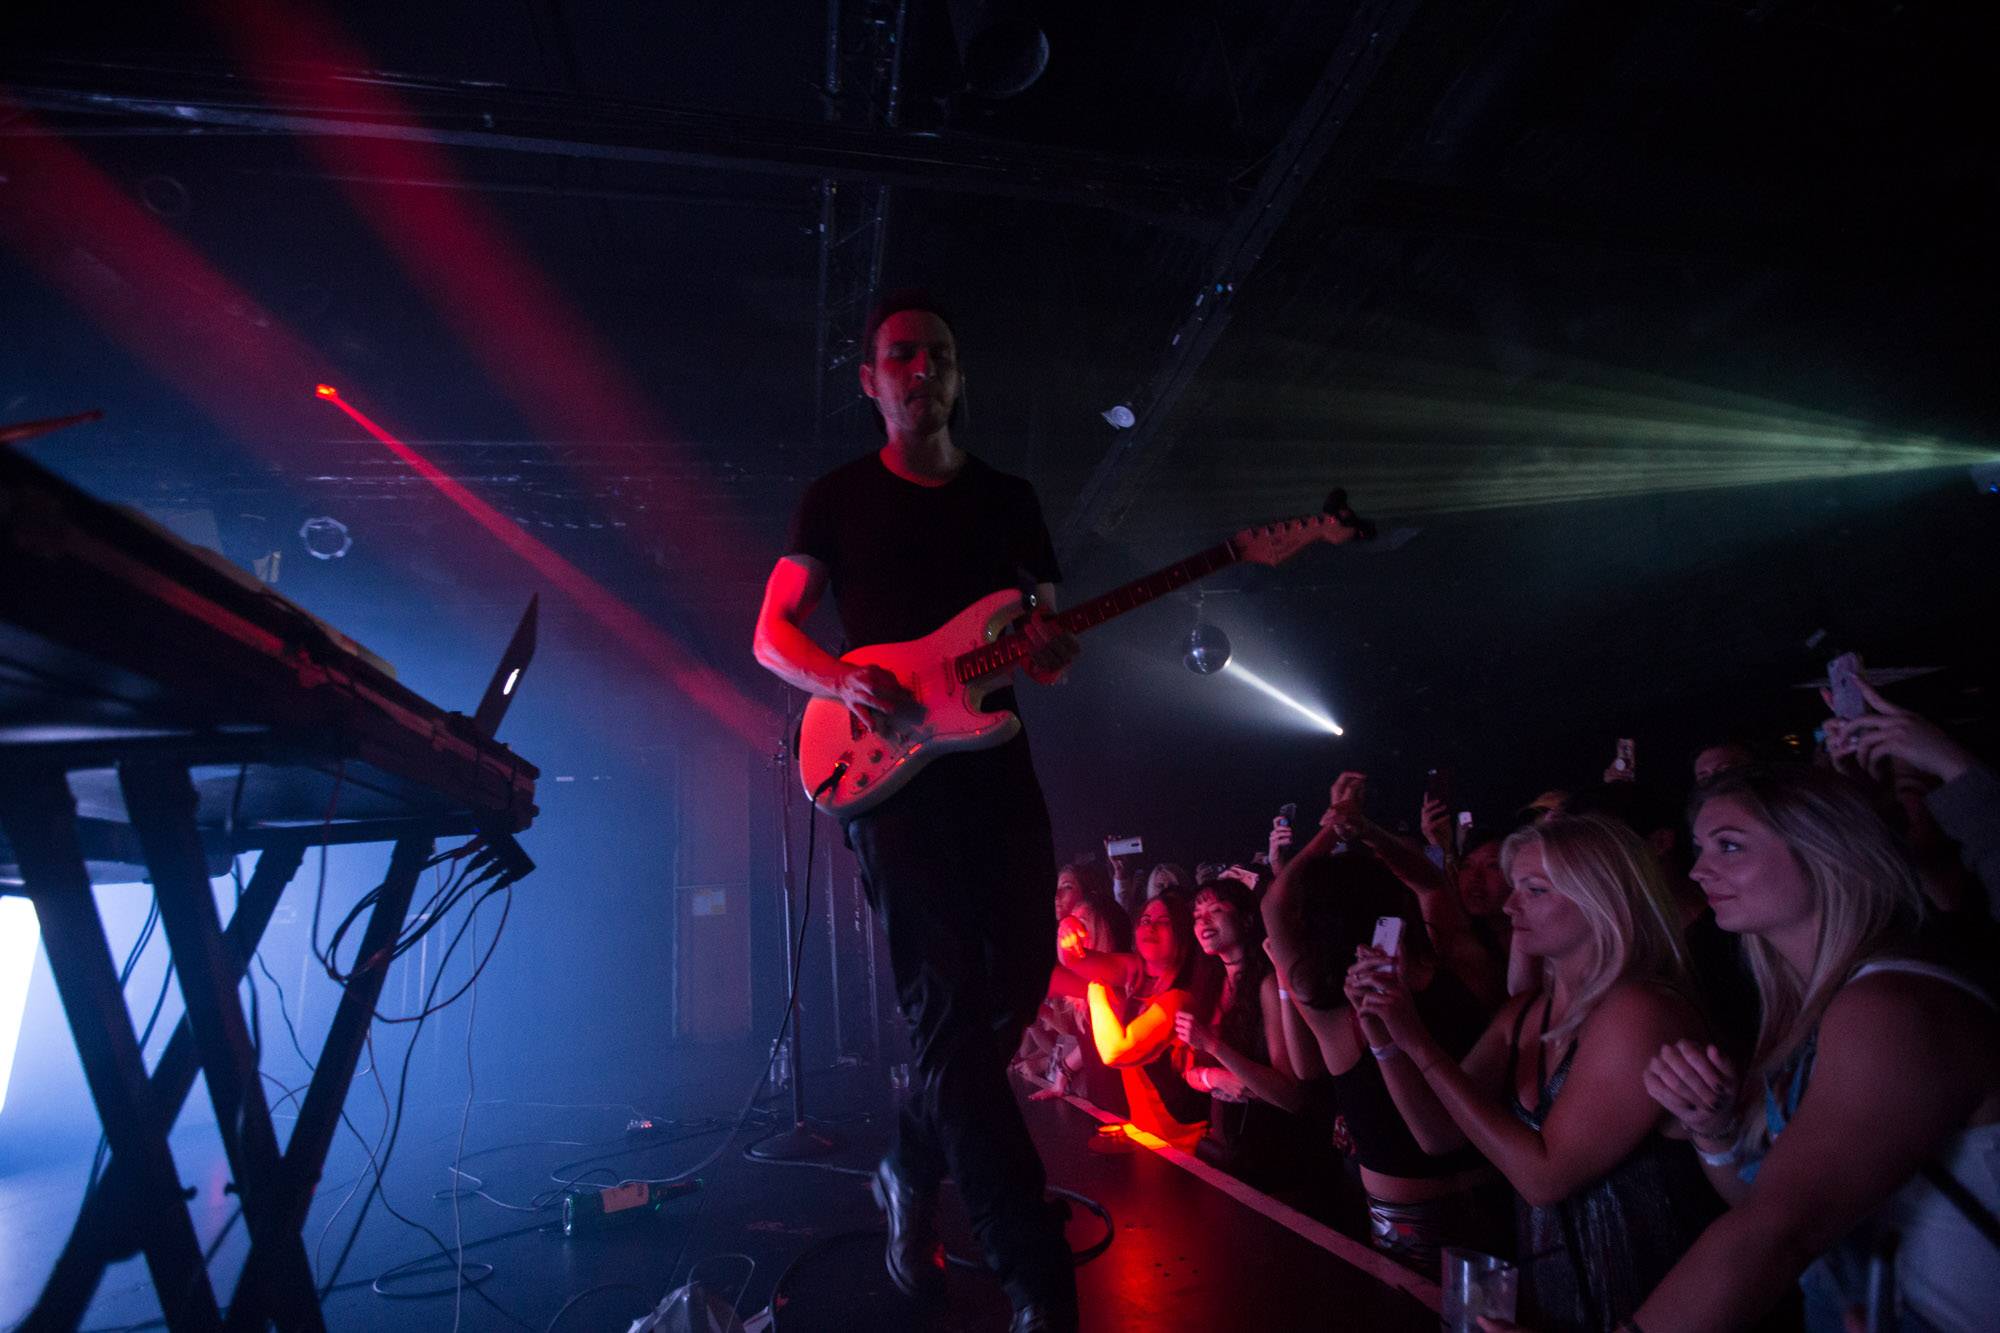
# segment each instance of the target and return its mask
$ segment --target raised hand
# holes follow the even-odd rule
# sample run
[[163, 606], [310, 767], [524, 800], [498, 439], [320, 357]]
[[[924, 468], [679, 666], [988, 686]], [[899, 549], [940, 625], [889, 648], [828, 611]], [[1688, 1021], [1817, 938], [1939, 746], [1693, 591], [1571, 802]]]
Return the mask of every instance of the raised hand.
[[1872, 711], [1856, 719], [1830, 718], [1824, 725], [1827, 748], [1837, 765], [1847, 765], [1887, 781], [1893, 760], [1949, 783], [1976, 763], [1974, 756], [1921, 714], [1887, 701], [1875, 688], [1862, 679], [1856, 683]]
[[[1365, 1032], [1371, 1019], [1386, 1037], [1405, 1049], [1413, 1049], [1429, 1041], [1429, 1034], [1416, 1010], [1398, 957], [1365, 945], [1357, 948], [1357, 962], [1349, 969], [1345, 985], [1350, 1004], [1362, 1020]], [[1370, 1045], [1382, 1044], [1371, 1037]]]
[[1433, 796], [1425, 795], [1422, 804], [1420, 818], [1420, 827], [1426, 842], [1442, 851], [1448, 852], [1453, 848], [1452, 825], [1452, 815], [1446, 803]]
[[1329, 795], [1329, 809], [1322, 821], [1322, 827], [1331, 824], [1343, 839], [1351, 839], [1359, 835], [1366, 822], [1364, 811], [1367, 781], [1367, 774], [1348, 770], [1339, 775], [1331, 785]]
[[1068, 915], [1059, 923], [1057, 933], [1058, 954], [1062, 962], [1069, 964], [1082, 961], [1087, 951], [1089, 932], [1084, 922], [1076, 915]]
[[1267, 843], [1267, 852], [1268, 862], [1273, 872], [1281, 871], [1284, 864], [1289, 858], [1294, 842], [1294, 832], [1290, 825], [1275, 818]]
[[1737, 1105], [1739, 1078], [1733, 1063], [1714, 1045], [1703, 1047], [1684, 1039], [1661, 1047], [1642, 1076], [1645, 1089], [1651, 1097], [1685, 1126], [1698, 1143], [1715, 1152], [1734, 1142], [1741, 1127]]

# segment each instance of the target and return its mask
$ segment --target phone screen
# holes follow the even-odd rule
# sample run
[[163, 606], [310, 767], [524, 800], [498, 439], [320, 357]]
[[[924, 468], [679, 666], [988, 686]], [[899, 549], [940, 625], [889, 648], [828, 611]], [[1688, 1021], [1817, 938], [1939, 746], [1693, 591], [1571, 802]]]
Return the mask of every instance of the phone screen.
[[1832, 708], [1837, 717], [1849, 720], [1863, 716], [1869, 709], [1860, 691], [1861, 660], [1857, 654], [1849, 653], [1835, 658], [1829, 664], [1829, 680]]
[[1393, 956], [1399, 955], [1401, 940], [1405, 924], [1404, 919], [1398, 916], [1384, 916], [1377, 919], [1371, 947]]

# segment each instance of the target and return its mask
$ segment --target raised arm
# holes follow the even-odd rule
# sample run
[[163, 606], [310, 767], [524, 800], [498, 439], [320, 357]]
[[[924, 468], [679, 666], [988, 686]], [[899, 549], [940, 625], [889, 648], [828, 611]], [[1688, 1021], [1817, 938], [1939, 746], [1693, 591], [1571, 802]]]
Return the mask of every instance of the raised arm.
[[[1309, 867], [1324, 859], [1349, 834], [1358, 815], [1358, 800], [1367, 780], [1364, 774], [1346, 771], [1332, 783], [1329, 808], [1321, 818], [1318, 830], [1302, 849], [1289, 858], [1263, 896], [1260, 907], [1268, 942], [1267, 950], [1281, 979], [1289, 990], [1294, 968], [1304, 948], [1305, 904], [1300, 885]], [[1308, 997], [1322, 1004], [1327, 997]]]
[[768, 578], [753, 637], [753, 652], [758, 663], [787, 683], [816, 696], [839, 699], [874, 731], [889, 731], [915, 703], [904, 687], [884, 667], [846, 663], [817, 645], [801, 626], [822, 597], [827, 578], [823, 566], [812, 557], [794, 554], [779, 559]]
[[1143, 965], [1136, 954], [1097, 951], [1085, 949], [1066, 954], [1053, 969], [1049, 993], [1053, 997], [1085, 999], [1089, 985], [1095, 981], [1117, 990], [1129, 989], [1137, 971]]
[[[1414, 1139], [1428, 1154], [1441, 1155], [1465, 1146], [1469, 1139], [1426, 1079], [1417, 1063], [1389, 1032], [1378, 1014], [1364, 1014], [1356, 1022], [1369, 1049], [1363, 1058], [1376, 1058], [1392, 1099]], [[1503, 1007], [1458, 1067], [1470, 1085], [1491, 1095], [1502, 1095], [1512, 1023], [1521, 1000]], [[1382, 984], [1381, 979], [1364, 969], [1376, 959], [1364, 958], [1349, 975], [1347, 989], [1351, 1002], [1363, 1002], [1368, 991]]]
[[1630, 1153], [1661, 1120], [1661, 1110], [1644, 1088], [1643, 1075], [1662, 1044], [1699, 1034], [1699, 1018], [1681, 1001], [1639, 984], [1620, 985], [1599, 1002], [1579, 1033], [1575, 1057], [1563, 1091], [1539, 1132], [1527, 1127], [1491, 1089], [1481, 1087], [1423, 1029], [1399, 977], [1362, 1003], [1366, 1012], [1381, 1016], [1392, 1037], [1468, 1142], [1487, 1156], [1531, 1206], [1553, 1205], [1604, 1174]]
[[[1484, 1006], [1497, 1007], [1508, 995], [1505, 970], [1476, 938], [1448, 873], [1433, 864], [1416, 845], [1367, 820], [1361, 826], [1360, 839], [1417, 898], [1424, 923], [1438, 959], [1463, 983]], [[1426, 816], [1434, 802], [1426, 798]]]
[[1116, 1068], [1141, 1066], [1154, 1059], [1170, 1045], [1174, 1038], [1175, 1017], [1184, 998], [1184, 991], [1168, 990], [1150, 1000], [1142, 1011], [1128, 1024], [1121, 1019], [1103, 982], [1091, 982], [1087, 990], [1093, 1041], [1104, 1065]]
[[1310, 1028], [1297, 1005], [1288, 992], [1280, 988], [1280, 1029], [1291, 1072], [1302, 1081], [1309, 1082], [1324, 1077], [1329, 1071], [1316, 1033]]

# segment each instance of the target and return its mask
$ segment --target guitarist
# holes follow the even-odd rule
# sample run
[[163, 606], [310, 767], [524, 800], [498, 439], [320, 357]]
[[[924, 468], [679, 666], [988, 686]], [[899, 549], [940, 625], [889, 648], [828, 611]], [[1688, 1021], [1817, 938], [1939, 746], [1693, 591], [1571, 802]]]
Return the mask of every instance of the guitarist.
[[[940, 1183], [947, 1173], [957, 1182], [977, 1235], [1014, 1305], [1014, 1333], [1076, 1328], [1075, 1280], [1059, 1214], [1045, 1199], [1045, 1173], [1004, 1071], [1043, 998], [1055, 958], [1051, 925], [1056, 874], [1049, 819], [1024, 732], [998, 748], [943, 755], [889, 799], [848, 820], [846, 834], [862, 865], [870, 903], [886, 927], [900, 1008], [911, 1030], [917, 1076], [872, 1189], [888, 1220], [887, 1269], [902, 1292], [935, 1303], [943, 1293], [945, 1262], [935, 1214]], [[943, 309], [923, 292], [900, 292], [880, 302], [867, 323], [859, 382], [881, 415], [887, 443], [813, 482], [795, 514], [786, 550], [769, 577], [754, 636], [757, 661], [792, 686], [841, 701], [870, 731], [890, 735], [920, 708], [884, 667], [847, 665], [817, 645], [801, 626], [830, 587], [848, 645], [920, 639], [986, 594], [1009, 587], [1033, 588], [1037, 610], [1019, 626], [1033, 648], [1026, 674], [1042, 684], [1058, 679], [1078, 654], [1077, 642], [1053, 621], [1056, 556], [1033, 487], [968, 455], [950, 435], [963, 385], [954, 333]], [[991, 694], [989, 708], [1014, 708], [1010, 688]]]

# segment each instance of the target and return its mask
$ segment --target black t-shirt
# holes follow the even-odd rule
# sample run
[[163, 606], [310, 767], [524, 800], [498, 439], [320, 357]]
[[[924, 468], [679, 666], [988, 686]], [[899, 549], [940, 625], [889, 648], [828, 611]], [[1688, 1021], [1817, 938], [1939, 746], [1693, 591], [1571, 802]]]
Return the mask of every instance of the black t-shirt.
[[1000, 472], [971, 456], [946, 484], [926, 487], [893, 474], [877, 454], [868, 454], [818, 479], [806, 490], [792, 523], [786, 552], [815, 558], [826, 568], [847, 648], [915, 639], [932, 632], [975, 601], [994, 592], [1060, 581], [1058, 562], [1033, 488], [1026, 480]]
[[[1334, 1076], [1337, 1109], [1344, 1118], [1357, 1162], [1369, 1169], [1391, 1177], [1431, 1179], [1457, 1174], [1482, 1164], [1485, 1158], [1470, 1145], [1436, 1156], [1425, 1153], [1408, 1128], [1387, 1087], [1377, 1061], [1366, 1051], [1348, 1072]], [[1449, 973], [1439, 969], [1429, 987], [1413, 996], [1417, 1012], [1449, 1058], [1460, 1061], [1484, 1033], [1490, 1018], [1469, 991]]]

